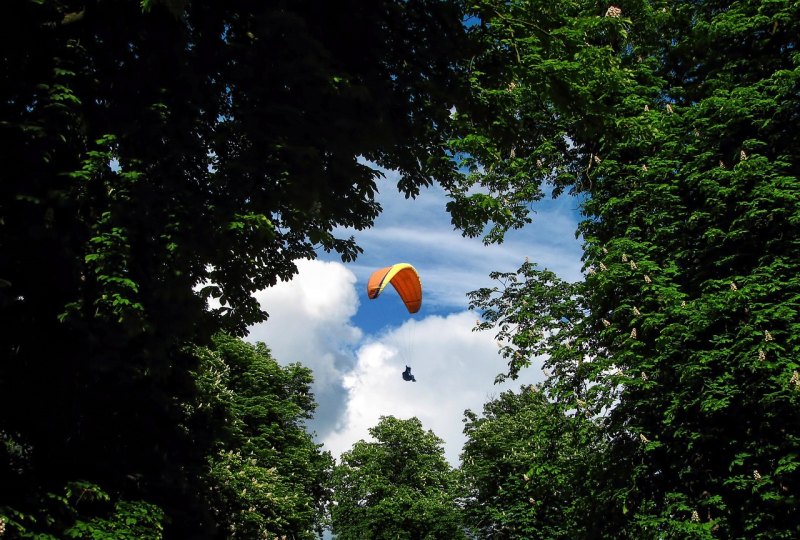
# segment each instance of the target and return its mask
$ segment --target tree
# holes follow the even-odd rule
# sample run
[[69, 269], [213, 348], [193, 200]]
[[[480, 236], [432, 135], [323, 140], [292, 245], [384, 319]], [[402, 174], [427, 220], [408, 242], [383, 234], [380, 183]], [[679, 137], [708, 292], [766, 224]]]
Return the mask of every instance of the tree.
[[390, 416], [381, 418], [380, 422], [369, 430], [375, 442], [357, 441], [349, 451], [342, 454], [341, 461], [335, 468], [333, 478], [333, 502], [331, 514], [333, 532], [340, 540], [371, 539], [409, 539], [464, 538], [459, 509], [456, 504], [457, 490], [456, 474], [445, 460], [442, 441], [429, 430], [425, 432], [418, 418], [402, 420]]
[[[310, 390], [312, 379], [310, 370], [297, 364], [280, 367], [263, 343], [251, 345], [231, 336], [219, 335], [214, 338], [214, 347], [198, 349], [201, 361], [197, 375], [201, 392], [196, 404], [197, 412], [193, 420], [198, 424], [221, 424], [208, 459], [208, 471], [203, 480], [218, 537], [231, 538], [290, 537], [310, 540], [321, 534], [323, 516], [328, 499], [328, 485], [333, 463], [330, 453], [322, 452], [306, 429], [305, 421], [311, 418], [316, 405]], [[198, 522], [199, 530], [210, 525]], [[197, 426], [193, 431], [202, 432]]]
[[112, 497], [98, 486], [87, 482], [69, 482], [60, 492], [48, 494], [32, 513], [19, 511], [8, 507], [0, 508], [0, 537], [8, 533], [8, 538], [34, 538], [38, 540], [56, 540], [60, 538], [78, 538], [82, 539], [109, 538], [131, 540], [158, 540], [163, 538], [165, 513], [158, 506], [144, 501], [130, 501]]
[[[316, 406], [310, 390], [312, 379], [310, 370], [296, 363], [282, 368], [272, 357], [264, 344], [251, 345], [231, 336], [218, 334], [210, 347], [196, 347], [193, 353], [200, 360], [192, 375], [198, 385], [198, 396], [187, 404], [181, 427], [199, 442], [202, 437], [210, 437], [212, 442], [199, 445], [210, 450], [204, 458], [206, 464], [197, 481], [199, 492], [191, 508], [195, 513], [191, 516], [170, 515], [170, 520], [193, 519], [194, 525], [183, 524], [182, 533], [193, 537], [244, 538], [286, 536], [311, 539], [321, 534], [333, 461], [328, 452], [322, 452], [306, 430], [305, 421], [310, 419]], [[97, 538], [104, 534], [114, 538], [162, 538], [165, 516], [160, 506], [142, 501], [116, 500], [98, 486], [84, 482], [71, 482], [62, 493], [50, 494], [48, 503], [30, 513], [8, 508], [2, 510], [17, 536], [44, 538]], [[150, 496], [164, 508], [173, 508], [167, 499], [172, 493]]]
[[[368, 228], [380, 210], [374, 199], [380, 173], [361, 159], [401, 172], [399, 187], [410, 197], [437, 178], [446, 184], [455, 171], [445, 146], [452, 103], [459, 93], [456, 59], [462, 48], [463, 29], [457, 7], [443, 2], [245, 2], [15, 0], [5, 7], [10, 24], [0, 37], [0, 164], [4, 170], [0, 200], [0, 430], [4, 443], [0, 468], [0, 504], [31, 514], [72, 482], [90, 482], [115, 498], [163, 502], [168, 534], [181, 535], [209, 511], [197, 485], [216, 437], [184, 414], [199, 392], [191, 372], [198, 366], [189, 344], [204, 345], [220, 329], [242, 336], [247, 326], [266, 317], [251, 293], [294, 275], [294, 259], [314, 256], [317, 249], [336, 251], [349, 261], [360, 251], [352, 238], [336, 237], [335, 227]], [[218, 310], [205, 307], [211, 297], [221, 301]]]
[[508, 391], [486, 404], [482, 416], [466, 410], [464, 434], [468, 437], [461, 456], [464, 479], [467, 490], [465, 519], [479, 538], [550, 538], [554, 539], [601, 538], [614, 520], [613, 504], [608, 498], [603, 476], [608, 450], [601, 425], [585, 417], [582, 411], [567, 412], [548, 398], [541, 388], [534, 386], [523, 386], [518, 393]]
[[[489, 65], [497, 55], [510, 60], [506, 69], [492, 73], [476, 60], [474, 81], [486, 101], [472, 117], [466, 108], [458, 111], [476, 134], [463, 140], [477, 150], [473, 177], [486, 183], [497, 197], [488, 206], [515, 217], [531, 199], [531, 177], [588, 195], [579, 231], [585, 240], [586, 283], [578, 288], [583, 317], [573, 326], [550, 336], [550, 352], [557, 356], [572, 342], [581, 345], [584, 369], [556, 372], [549, 384], [559, 399], [583, 400], [594, 414], [604, 414], [613, 443], [611, 455], [623, 473], [616, 499], [628, 518], [617, 537], [702, 538], [792, 538], [800, 531], [796, 513], [800, 424], [798, 414], [798, 243], [798, 89], [797, 32], [800, 20], [794, 3], [748, 1], [735, 3], [627, 2], [602, 10], [595, 3], [481, 2], [481, 24], [474, 30], [496, 45], [485, 57]], [[480, 112], [497, 104], [501, 117], [484, 129]], [[476, 304], [481, 309], [509, 297], [499, 288]], [[500, 309], [501, 318], [523, 308], [525, 296]], [[562, 146], [546, 144], [549, 136], [561, 137]], [[528, 344], [529, 325], [517, 341]]]
[[[793, 514], [798, 495], [789, 487], [799, 481], [800, 418], [795, 414], [800, 398], [791, 379], [798, 366], [796, 272], [800, 263], [796, 248], [798, 224], [797, 154], [798, 140], [791, 118], [797, 111], [798, 64], [794, 52], [798, 15], [789, 3], [744, 2], [723, 10], [709, 4], [697, 13], [675, 3], [655, 26], [664, 39], [642, 53], [664, 55], [657, 72], [664, 82], [649, 111], [619, 110], [619, 124], [643, 135], [635, 139], [616, 132], [602, 148], [606, 158], [597, 170], [597, 193], [586, 211], [595, 219], [584, 224], [588, 263], [608, 268], [589, 277], [594, 319], [605, 318], [613, 324], [600, 334], [623, 373], [615, 382], [624, 387], [611, 421], [642, 439], [645, 459], [633, 469], [630, 497], [638, 505], [637, 522], [643, 530], [662, 530], [674, 537], [791, 538], [800, 533], [800, 521]], [[706, 40], [709, 35], [718, 37], [712, 48]], [[677, 41], [674, 48], [665, 46], [668, 37]]]

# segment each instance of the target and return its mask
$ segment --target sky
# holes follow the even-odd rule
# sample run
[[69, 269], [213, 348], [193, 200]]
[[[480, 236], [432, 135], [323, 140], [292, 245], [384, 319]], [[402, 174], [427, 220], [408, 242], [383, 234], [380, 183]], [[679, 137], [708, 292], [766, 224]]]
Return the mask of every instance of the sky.
[[[491, 271], [515, 271], [527, 258], [571, 281], [581, 279], [580, 242], [574, 237], [578, 219], [578, 199], [568, 196], [538, 202], [532, 224], [507, 234], [504, 244], [485, 246], [479, 238], [464, 238], [453, 227], [445, 208], [447, 197], [438, 185], [423, 191], [416, 200], [407, 200], [396, 191], [397, 174], [386, 171], [378, 199], [384, 209], [371, 229], [364, 231], [340, 231], [347, 236], [353, 234], [364, 252], [355, 262], [343, 264], [335, 254], [320, 254], [319, 259], [298, 261], [299, 274], [293, 279], [256, 294], [270, 319], [250, 328], [249, 341], [264, 341], [281, 364], [299, 362], [313, 369], [315, 382], [312, 388], [319, 406], [309, 426], [318, 441], [337, 458], [360, 439], [371, 440], [367, 430], [378, 423], [381, 416], [415, 417], [444, 441], [445, 456], [456, 467], [463, 442], [463, 414], [466, 409], [481, 411], [484, 404], [503, 391], [543, 380], [540, 364], [524, 370], [517, 381], [494, 385], [495, 376], [506, 368], [492, 332], [473, 332], [479, 314], [468, 309], [467, 292], [497, 285], [488, 277]], [[371, 271], [399, 262], [411, 263], [420, 274], [423, 288], [423, 303], [420, 312], [410, 315], [391, 286], [376, 300], [367, 299], [366, 284]], [[406, 382], [400, 377], [405, 365], [411, 366], [417, 382]]]

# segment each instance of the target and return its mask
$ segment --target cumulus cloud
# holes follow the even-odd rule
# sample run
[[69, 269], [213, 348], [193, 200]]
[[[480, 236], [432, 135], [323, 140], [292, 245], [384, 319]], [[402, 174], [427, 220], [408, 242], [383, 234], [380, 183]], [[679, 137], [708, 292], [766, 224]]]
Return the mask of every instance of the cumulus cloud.
[[[481, 410], [484, 403], [510, 385], [493, 385], [494, 377], [505, 368], [491, 334], [472, 332], [475, 321], [475, 313], [461, 312], [445, 316], [431, 316], [418, 321], [410, 321], [370, 340], [357, 350], [357, 364], [344, 377], [344, 386], [347, 391], [347, 406], [340, 426], [324, 438], [325, 445], [335, 456], [347, 450], [359, 439], [369, 440], [367, 429], [377, 424], [381, 416], [391, 415], [401, 418], [417, 417], [429, 429], [445, 441], [446, 457], [455, 465], [463, 443], [462, 422], [464, 409]], [[412, 366], [417, 382], [405, 382], [400, 376], [406, 364]]]
[[[443, 439], [448, 460], [455, 465], [464, 440], [461, 421], [465, 409], [480, 410], [485, 402], [507, 387], [493, 385], [494, 377], [505, 368], [491, 333], [471, 331], [477, 319], [474, 313], [463, 311], [445, 316], [430, 316], [423, 318], [401, 317], [406, 321], [398, 326], [388, 326], [376, 335], [366, 335], [354, 323], [360, 305], [355, 274], [339, 262], [298, 261], [299, 273], [293, 280], [258, 293], [259, 302], [270, 314], [268, 321], [252, 327], [248, 340], [265, 342], [280, 363], [300, 362], [314, 370], [314, 390], [319, 406], [311, 427], [329, 450], [337, 457], [359, 439], [368, 439], [368, 429], [378, 423], [380, 416], [391, 415], [401, 418], [418, 417], [426, 427]], [[405, 365], [411, 366], [418, 382], [406, 382], [400, 377]]]
[[[490, 271], [515, 271], [526, 257], [568, 280], [581, 279], [581, 245], [574, 235], [578, 218], [576, 200], [567, 197], [537, 203], [533, 224], [518, 231], [510, 231], [502, 245], [484, 246], [479, 239], [466, 239], [453, 229], [445, 209], [447, 196], [438, 185], [422, 191], [418, 199], [409, 203], [395, 188], [397, 174], [388, 170], [378, 199], [383, 209], [373, 228], [363, 231], [337, 229], [339, 236], [354, 235], [364, 251], [356, 263], [342, 265], [333, 254], [320, 254], [324, 260], [298, 262], [299, 273], [291, 282], [283, 283], [256, 295], [270, 315], [269, 321], [251, 328], [250, 340], [264, 341], [280, 363], [300, 362], [314, 370], [314, 391], [319, 407], [311, 427], [336, 457], [359, 439], [368, 439], [368, 428], [376, 425], [380, 416], [417, 417], [445, 441], [447, 458], [456, 465], [463, 440], [462, 421], [464, 409], [482, 410], [483, 404], [510, 386], [535, 382], [542, 372], [534, 366], [523, 374], [530, 379], [505, 386], [493, 385], [494, 377], [507, 367], [498, 354], [492, 332], [472, 333], [477, 315], [467, 311], [466, 292], [494, 285], [488, 278]], [[412, 263], [422, 275], [424, 298], [422, 311], [411, 319], [391, 290], [373, 303], [363, 293], [370, 272], [396, 262]], [[418, 383], [404, 382], [400, 375], [406, 364], [412, 367]]]
[[311, 426], [321, 437], [334, 427], [344, 410], [346, 391], [342, 384], [344, 374], [350, 370], [354, 362], [354, 351], [362, 337], [362, 331], [351, 321], [359, 306], [359, 299], [354, 286], [356, 281], [355, 275], [340, 263], [301, 259], [298, 263], [298, 273], [292, 281], [281, 283], [256, 295], [261, 305], [270, 315], [268, 320], [250, 328], [249, 341], [263, 341], [268, 345], [276, 359], [283, 364], [299, 362], [313, 370], [314, 380], [313, 390], [319, 406]]

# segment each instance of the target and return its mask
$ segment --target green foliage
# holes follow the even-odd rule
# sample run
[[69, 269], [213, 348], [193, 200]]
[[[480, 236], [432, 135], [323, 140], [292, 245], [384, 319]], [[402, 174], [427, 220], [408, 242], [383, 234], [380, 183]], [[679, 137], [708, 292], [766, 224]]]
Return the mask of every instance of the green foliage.
[[[247, 461], [254, 445], [280, 439], [254, 405], [228, 397], [223, 409], [257, 423], [251, 445], [221, 437], [222, 417], [206, 424], [198, 421], [199, 380], [207, 377], [190, 345], [205, 345], [221, 329], [237, 336], [267, 315], [252, 293], [293, 276], [294, 261], [327, 249], [350, 261], [361, 252], [354, 239], [335, 231], [369, 228], [380, 210], [375, 198], [384, 168], [400, 171], [399, 189], [411, 197], [436, 179], [446, 184], [456, 172], [447, 150], [451, 106], [460, 89], [457, 61], [466, 50], [459, 7], [439, 0], [356, 2], [187, 2], [183, 0], [126, 0], [112, 1], [13, 0], [3, 7], [8, 26], [0, 35], [0, 254], [0, 435], [14, 443], [0, 451], [0, 504], [34, 515], [45, 493], [56, 493], [76, 477], [89, 480], [118, 500], [144, 500], [163, 509], [165, 534], [199, 539], [217, 533], [215, 512], [229, 507], [246, 513], [219, 514], [240, 530], [310, 530], [309, 486], [320, 481], [299, 476], [324, 465], [295, 434], [285, 444], [286, 460], [298, 459], [298, 470], [291, 474], [259, 454], [253, 471]], [[218, 480], [249, 477], [290, 487], [255, 493], [251, 502], [225, 491], [212, 503], [199, 486], [210, 467]], [[262, 381], [231, 379], [221, 391], [237, 393]], [[268, 492], [283, 501], [262, 516], [260, 512], [271, 502]], [[277, 466], [278, 478], [258, 470]], [[306, 414], [302, 398], [291, 401]]]
[[[196, 478], [186, 478], [185, 495], [196, 510], [193, 526], [184, 524], [182, 530], [192, 537], [246, 538], [283, 536], [308, 539], [316, 538], [322, 527], [333, 460], [328, 453], [323, 453], [306, 430], [305, 421], [310, 418], [316, 406], [310, 390], [312, 379], [310, 370], [297, 364], [282, 367], [272, 357], [264, 344], [250, 345], [233, 336], [217, 335], [211, 347], [197, 347], [191, 352], [199, 361], [191, 375], [197, 384], [198, 392], [194, 399], [185, 403], [180, 425], [188, 438], [207, 450]], [[23, 538], [161, 538], [166, 518], [163, 508], [175, 508], [175, 502], [168, 499], [175, 493], [151, 494], [152, 502], [125, 500], [89, 482], [70, 482], [62, 494], [36, 494], [33, 500], [0, 508], [10, 530]], [[4, 455], [23, 477], [30, 465], [32, 449], [21, 444], [12, 437], [4, 436]]]
[[380, 422], [369, 430], [374, 442], [358, 441], [341, 458], [341, 463], [335, 467], [332, 484], [334, 497], [331, 513], [333, 532], [340, 540], [464, 538], [459, 508], [456, 504], [457, 490], [457, 477], [445, 459], [441, 440], [430, 431], [425, 431], [417, 418], [402, 420], [390, 416], [381, 418]]
[[157, 540], [162, 538], [164, 514], [158, 506], [142, 501], [112, 500], [110, 496], [99, 487], [86, 481], [69, 482], [61, 493], [45, 493], [40, 500], [38, 510], [33, 515], [6, 507], [0, 507], [0, 523], [4, 525], [3, 533], [10, 538], [33, 538], [39, 540], [66, 538], [100, 540], [125, 539], [136, 540]]
[[[605, 459], [615, 465], [614, 499], [627, 517], [616, 537], [649, 538], [793, 538], [800, 533], [796, 509], [800, 442], [798, 373], [798, 252], [798, 87], [800, 67], [796, 50], [800, 16], [794, 3], [779, 1], [722, 3], [620, 2], [621, 16], [589, 3], [518, 2], [477, 4], [482, 21], [473, 31], [496, 44], [496, 50], [474, 64], [482, 72], [472, 80], [487, 103], [458, 113], [477, 135], [463, 139], [497, 147], [493, 152], [474, 152], [473, 176], [508, 201], [531, 202], [530, 186], [542, 180], [589, 195], [583, 207], [586, 218], [578, 230], [584, 239], [586, 280], [575, 287], [555, 282], [543, 288], [520, 283], [531, 274], [522, 268], [508, 289], [477, 291], [472, 304], [487, 313], [485, 328], [497, 324], [508, 359], [519, 349], [523, 357], [510, 363], [510, 374], [529, 362], [529, 352], [548, 355], [555, 373], [548, 383], [550, 397], [566, 405], [570, 401], [604, 417], [612, 448]], [[524, 178], [512, 169], [557, 132], [565, 144], [543, 172], [529, 165]], [[578, 315], [574, 326], [552, 323], [555, 302]], [[500, 72], [488, 70], [497, 54], [506, 59]], [[545, 308], [520, 320], [526, 303]], [[498, 117], [488, 121], [484, 107], [492, 107]], [[580, 349], [571, 357], [564, 351], [570, 344]]]
[[[496, 336], [501, 355], [508, 360], [508, 373], [498, 375], [497, 382], [517, 377], [521, 369], [530, 365], [530, 359], [545, 354], [549, 355], [544, 367], [554, 368], [560, 376], [570, 373], [579, 383], [584, 375], [577, 370], [583, 367], [583, 359], [589, 352], [583, 340], [576, 339], [585, 318], [581, 284], [566, 283], [549, 270], [539, 270], [534, 262], [526, 261], [517, 272], [494, 272], [489, 276], [499, 284], [469, 293], [470, 308], [480, 310], [483, 321], [476, 329], [487, 330], [496, 327], [498, 331]], [[569, 393], [581, 390], [573, 388]]]
[[[0, 191], [0, 501], [7, 527], [26, 535], [143, 536], [164, 534], [194, 538], [269, 534], [308, 537], [319, 523], [330, 465], [302, 429], [313, 408], [307, 370], [277, 367], [264, 346], [252, 348], [224, 337], [202, 349], [220, 329], [239, 335], [266, 315], [251, 293], [294, 275], [294, 261], [324, 248], [351, 261], [360, 251], [353, 238], [338, 238], [335, 230], [369, 228], [380, 210], [374, 198], [381, 174], [360, 159], [400, 172], [398, 188], [411, 198], [436, 179], [450, 192], [453, 223], [467, 234], [498, 243], [508, 229], [528, 224], [532, 204], [550, 191], [582, 194], [585, 282], [570, 285], [526, 262], [518, 272], [494, 274], [503, 287], [476, 291], [471, 303], [496, 331], [512, 377], [541, 354], [550, 373], [539, 402], [518, 405], [558, 445], [524, 475], [554, 476], [563, 493], [535, 492], [539, 497], [560, 496], [567, 520], [503, 499], [515, 511], [494, 523], [555, 535], [593, 535], [579, 516], [597, 514], [586, 496], [562, 497], [584, 466], [592, 470], [593, 491], [611, 504], [599, 533], [618, 538], [794, 538], [800, 534], [797, 487], [800, 483], [800, 259], [799, 166], [800, 13], [795, 2], [775, 0], [729, 2], [621, 1], [615, 7], [582, 0], [246, 3], [139, 0], [75, 3], [54, 0], [17, 0], [4, 7], [9, 24], [0, 37], [0, 160], [4, 173]], [[337, 499], [331, 515], [343, 538], [461, 536], [452, 479], [436, 438], [416, 423], [387, 419], [373, 429], [377, 443], [358, 443], [336, 471]], [[470, 426], [483, 464], [494, 447], [480, 439], [484, 430], [524, 434], [514, 423], [473, 417]], [[93, 506], [63, 490], [82, 478]], [[518, 485], [502, 475], [492, 478], [520, 495], [544, 485]], [[600, 462], [589, 467], [579, 442], [590, 441]], [[484, 467], [472, 477], [490, 479]], [[519, 475], [515, 460], [505, 473]]]
[[107, 519], [94, 518], [87, 522], [77, 522], [63, 533], [66, 538], [101, 540], [127, 539], [132, 540], [154, 540], [162, 538], [162, 526], [163, 512], [156, 506], [141, 502], [133, 503], [122, 501], [115, 504], [113, 514]]
[[550, 401], [540, 387], [526, 386], [517, 393], [508, 391], [486, 404], [482, 416], [466, 410], [464, 431], [468, 439], [462, 452], [462, 471], [467, 489], [465, 513], [467, 522], [475, 531], [478, 538], [601, 538], [603, 531], [613, 531], [614, 510], [603, 485], [608, 449], [600, 424], [586, 417], [583, 410], [567, 414], [562, 407]]
[[214, 349], [198, 349], [201, 361], [197, 376], [201, 392], [197, 402], [194, 421], [199, 424], [220, 423], [220, 433], [212, 445], [213, 453], [207, 457], [208, 469], [202, 481], [220, 534], [227, 538], [246, 538], [282, 536], [311, 539], [321, 530], [324, 510], [327, 503], [327, 487], [333, 463], [329, 453], [323, 453], [305, 429], [305, 420], [310, 419], [316, 406], [310, 391], [312, 379], [310, 370], [297, 364], [282, 367], [272, 357], [264, 344], [251, 345], [230, 336], [219, 335], [214, 338]]
[[[520, 227], [529, 221], [530, 203], [544, 197], [543, 184], [552, 183], [556, 195], [570, 185], [575, 192], [586, 191], [597, 141], [586, 141], [584, 136], [600, 126], [619, 89], [629, 83], [628, 73], [619, 69], [620, 61], [616, 53], [626, 36], [630, 21], [626, 18], [602, 17], [596, 2], [574, 1], [541, 2], [534, 0], [507, 2], [483, 0], [470, 3], [471, 15], [478, 21], [470, 29], [472, 38], [479, 48], [469, 65], [470, 96], [456, 112], [457, 135], [450, 144], [467, 172], [461, 185], [451, 191], [453, 199], [448, 207], [455, 224], [473, 237], [486, 232], [485, 242], [501, 242], [506, 229]], [[490, 230], [484, 232], [483, 224], [491, 224]]]

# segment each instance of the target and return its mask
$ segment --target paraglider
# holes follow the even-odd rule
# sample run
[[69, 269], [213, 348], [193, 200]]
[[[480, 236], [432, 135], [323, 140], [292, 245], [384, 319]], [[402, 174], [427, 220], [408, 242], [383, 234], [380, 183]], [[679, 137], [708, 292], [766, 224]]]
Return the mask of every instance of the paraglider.
[[409, 366], [405, 366], [405, 370], [402, 374], [403, 380], [407, 381], [416, 382], [415, 376], [411, 374], [411, 369]]
[[[374, 271], [370, 276], [367, 287], [367, 291], [369, 299], [376, 299], [383, 291], [390, 282], [402, 300], [410, 314], [414, 314], [420, 310], [422, 301], [422, 288], [420, 278], [415, 268], [407, 263], [400, 263]], [[411, 368], [407, 365], [402, 375], [404, 381], [416, 382], [415, 376], [411, 374]]]
[[368, 282], [367, 291], [369, 299], [376, 299], [382, 292], [388, 283], [391, 283], [403, 301], [410, 314], [415, 313], [419, 311], [422, 301], [422, 290], [420, 278], [415, 268], [411, 265], [407, 263], [400, 263], [380, 269], [372, 273]]

